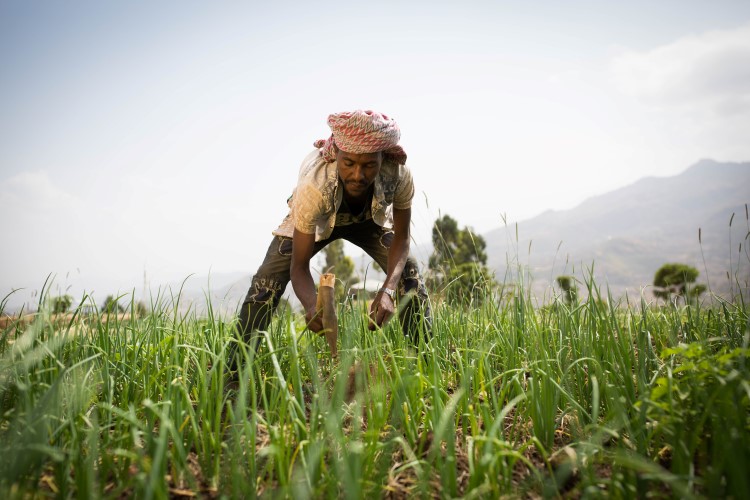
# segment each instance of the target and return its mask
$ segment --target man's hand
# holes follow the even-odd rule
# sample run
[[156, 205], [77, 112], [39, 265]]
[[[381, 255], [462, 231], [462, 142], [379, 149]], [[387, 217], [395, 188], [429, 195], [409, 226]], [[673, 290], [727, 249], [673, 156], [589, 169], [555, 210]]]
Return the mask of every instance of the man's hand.
[[314, 309], [309, 309], [306, 313], [307, 328], [315, 333], [321, 333], [324, 329], [322, 319], [322, 312]]
[[395, 305], [391, 296], [385, 293], [381, 289], [376, 296], [371, 305], [370, 312], [370, 318], [369, 329], [374, 331], [377, 327], [381, 327], [394, 315]]
[[395, 307], [393, 298], [383, 290], [387, 289], [391, 290], [397, 287], [409, 253], [409, 229], [411, 218], [411, 209], [393, 209], [393, 228], [394, 236], [388, 252], [387, 269], [387, 275], [384, 281], [383, 286], [374, 299], [370, 310], [370, 320], [369, 329], [374, 331], [377, 327], [381, 327], [394, 315]]

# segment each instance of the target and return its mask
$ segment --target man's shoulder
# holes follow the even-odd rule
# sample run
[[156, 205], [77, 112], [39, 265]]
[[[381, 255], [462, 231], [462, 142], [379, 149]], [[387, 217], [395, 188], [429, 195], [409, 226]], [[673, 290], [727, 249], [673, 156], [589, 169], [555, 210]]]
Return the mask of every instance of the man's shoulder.
[[322, 165], [326, 163], [323, 158], [320, 154], [319, 150], [315, 149], [305, 156], [302, 162], [299, 170], [299, 174], [300, 178], [317, 169]]
[[387, 177], [397, 179], [402, 179], [411, 175], [409, 168], [404, 164], [400, 164], [392, 160], [388, 160], [383, 162], [380, 173], [382, 177]]
[[338, 179], [335, 163], [326, 162], [316, 149], [304, 159], [300, 169], [299, 176], [293, 199], [296, 214], [306, 213], [310, 214], [329, 211], [335, 202], [335, 192]]
[[306, 156], [302, 163], [299, 173], [298, 185], [310, 185], [322, 188], [327, 184], [336, 173], [335, 163], [331, 163], [324, 160], [317, 149]]

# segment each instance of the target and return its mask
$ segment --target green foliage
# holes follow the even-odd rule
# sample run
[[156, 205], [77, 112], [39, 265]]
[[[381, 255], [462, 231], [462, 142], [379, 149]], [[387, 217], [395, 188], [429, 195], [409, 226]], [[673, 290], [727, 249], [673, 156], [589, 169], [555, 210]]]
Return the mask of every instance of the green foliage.
[[262, 335], [259, 351], [239, 343], [243, 369], [236, 379], [228, 380], [227, 349], [236, 340], [234, 320], [176, 311], [175, 301], [155, 300], [151, 311], [142, 319], [95, 315], [60, 322], [43, 311], [28, 325], [12, 324], [0, 330], [0, 499], [51, 496], [62, 498], [164, 498], [179, 496], [306, 498], [459, 497], [631, 498], [666, 497], [747, 498], [750, 461], [750, 374], [748, 368], [748, 305], [721, 303], [716, 307], [652, 308], [644, 301], [635, 308], [619, 309], [604, 300], [595, 285], [587, 282], [587, 298], [575, 307], [536, 308], [520, 282], [511, 300], [458, 307], [447, 301], [434, 303], [433, 336], [418, 352], [394, 321], [374, 332], [367, 330], [367, 311], [348, 302], [339, 306], [339, 359], [331, 362], [324, 339], [304, 332], [304, 322], [278, 314]]
[[565, 275], [556, 277], [556, 281], [558, 285], [563, 292], [563, 299], [566, 305], [570, 306], [571, 305], [577, 303], [578, 297], [578, 288], [575, 282], [575, 278], [571, 276], [563, 276]]
[[750, 434], [747, 429], [750, 412], [750, 368], [747, 361], [750, 349], [721, 347], [717, 350], [704, 343], [697, 342], [666, 349], [660, 354], [667, 362], [664, 374], [656, 380], [649, 397], [643, 403], [647, 416], [653, 422], [654, 442], [663, 444], [662, 459], [669, 462], [669, 469], [679, 475], [689, 475], [694, 468], [701, 470], [703, 488], [709, 498], [744, 498], [750, 490], [750, 481], [746, 473], [750, 468]]
[[277, 309], [278, 314], [282, 315], [282, 316], [293, 312], [293, 308], [290, 302], [285, 298], [281, 297], [278, 304]]
[[448, 215], [446, 215], [436, 220], [432, 230], [433, 253], [429, 260], [429, 267], [432, 269], [437, 269], [444, 266], [452, 261], [453, 255], [457, 250], [459, 239], [459, 231], [457, 221]]
[[447, 268], [442, 281], [444, 295], [451, 301], [462, 303], [480, 302], [492, 295], [495, 284], [486, 266], [471, 262], [467, 262]]
[[105, 313], [115, 313], [115, 314], [124, 312], [124, 308], [120, 305], [117, 299], [112, 295], [108, 295], [105, 300], [102, 306], [101, 311]]
[[668, 263], [660, 267], [655, 274], [653, 283], [655, 296], [670, 302], [673, 299], [681, 298], [686, 302], [693, 302], [697, 300], [700, 295], [706, 291], [706, 286], [701, 284], [695, 284], [699, 273], [697, 269], [689, 265], [678, 263]]
[[467, 263], [473, 263], [485, 266], [487, 261], [486, 242], [482, 236], [474, 233], [470, 227], [465, 227], [459, 231], [457, 221], [448, 215], [436, 220], [432, 232], [432, 241], [434, 250], [429, 260], [429, 268], [434, 269], [446, 268], [455, 265], [459, 265]]
[[338, 301], [343, 300], [352, 284], [356, 283], [358, 279], [354, 274], [355, 265], [351, 257], [345, 255], [344, 248], [344, 240], [339, 239], [328, 244], [323, 250], [325, 257], [325, 272], [334, 273], [336, 277], [335, 296]]
[[61, 314], [67, 312], [70, 308], [72, 304], [73, 300], [72, 296], [66, 294], [66, 295], [54, 297], [50, 300], [52, 312], [54, 314]]
[[148, 313], [148, 309], [146, 305], [143, 301], [138, 301], [133, 304], [135, 316], [138, 318], [142, 318], [146, 316]]
[[473, 232], [471, 228], [467, 227], [459, 229], [457, 221], [448, 215], [436, 219], [432, 232], [432, 239], [434, 250], [429, 259], [429, 269], [433, 272], [428, 284], [434, 289], [442, 286], [450, 299], [461, 301], [482, 300], [492, 293], [495, 284], [491, 273], [487, 267], [486, 243], [483, 237]]

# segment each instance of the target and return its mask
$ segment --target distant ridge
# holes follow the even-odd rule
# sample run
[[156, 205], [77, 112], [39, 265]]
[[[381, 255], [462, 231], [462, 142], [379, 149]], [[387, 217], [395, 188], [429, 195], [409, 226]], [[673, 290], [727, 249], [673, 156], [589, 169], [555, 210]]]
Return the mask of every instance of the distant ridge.
[[[710, 284], [712, 292], [727, 298], [738, 291], [737, 283], [730, 283], [729, 275], [732, 281], [739, 280], [746, 294], [750, 275], [750, 260], [748, 251], [750, 224], [746, 217], [746, 204], [750, 204], [750, 163], [722, 163], [704, 158], [679, 175], [668, 177], [646, 177], [630, 185], [587, 200], [571, 210], [545, 212], [538, 216], [518, 223], [518, 242], [515, 227], [499, 228], [485, 234], [490, 265], [500, 278], [514, 276], [519, 262], [533, 279], [533, 288], [538, 298], [551, 297], [551, 286], [557, 276], [571, 273], [581, 280], [593, 264], [595, 282], [606, 292], [606, 285], [617, 298], [627, 292], [630, 297], [639, 297], [642, 289], [648, 297], [654, 273], [665, 262], [684, 262], [700, 270], [699, 282]], [[698, 239], [699, 227], [701, 231], [701, 244]], [[734, 213], [731, 229], [728, 224]]]

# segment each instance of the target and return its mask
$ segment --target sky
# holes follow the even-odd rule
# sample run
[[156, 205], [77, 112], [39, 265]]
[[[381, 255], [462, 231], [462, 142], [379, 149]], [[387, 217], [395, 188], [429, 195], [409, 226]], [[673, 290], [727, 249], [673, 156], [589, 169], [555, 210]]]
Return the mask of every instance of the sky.
[[651, 1], [418, 1], [347, 2], [135, 1], [105, 2], [0, 0], [0, 216], [3, 228], [0, 261], [0, 298], [18, 287], [9, 304], [33, 297], [50, 275], [58, 288], [79, 297], [84, 289], [98, 296], [142, 288], [145, 273], [151, 286], [196, 274], [254, 272], [263, 258], [273, 230], [284, 217], [302, 158], [312, 150], [312, 142], [330, 135], [325, 121], [330, 112], [373, 108], [397, 119], [416, 186], [412, 223], [414, 245], [428, 244], [433, 220], [444, 213], [481, 233], [552, 210], [570, 209], [590, 197], [633, 183], [644, 176], [674, 176], [703, 158], [725, 161], [750, 161], [750, 2], [681, 0]]

